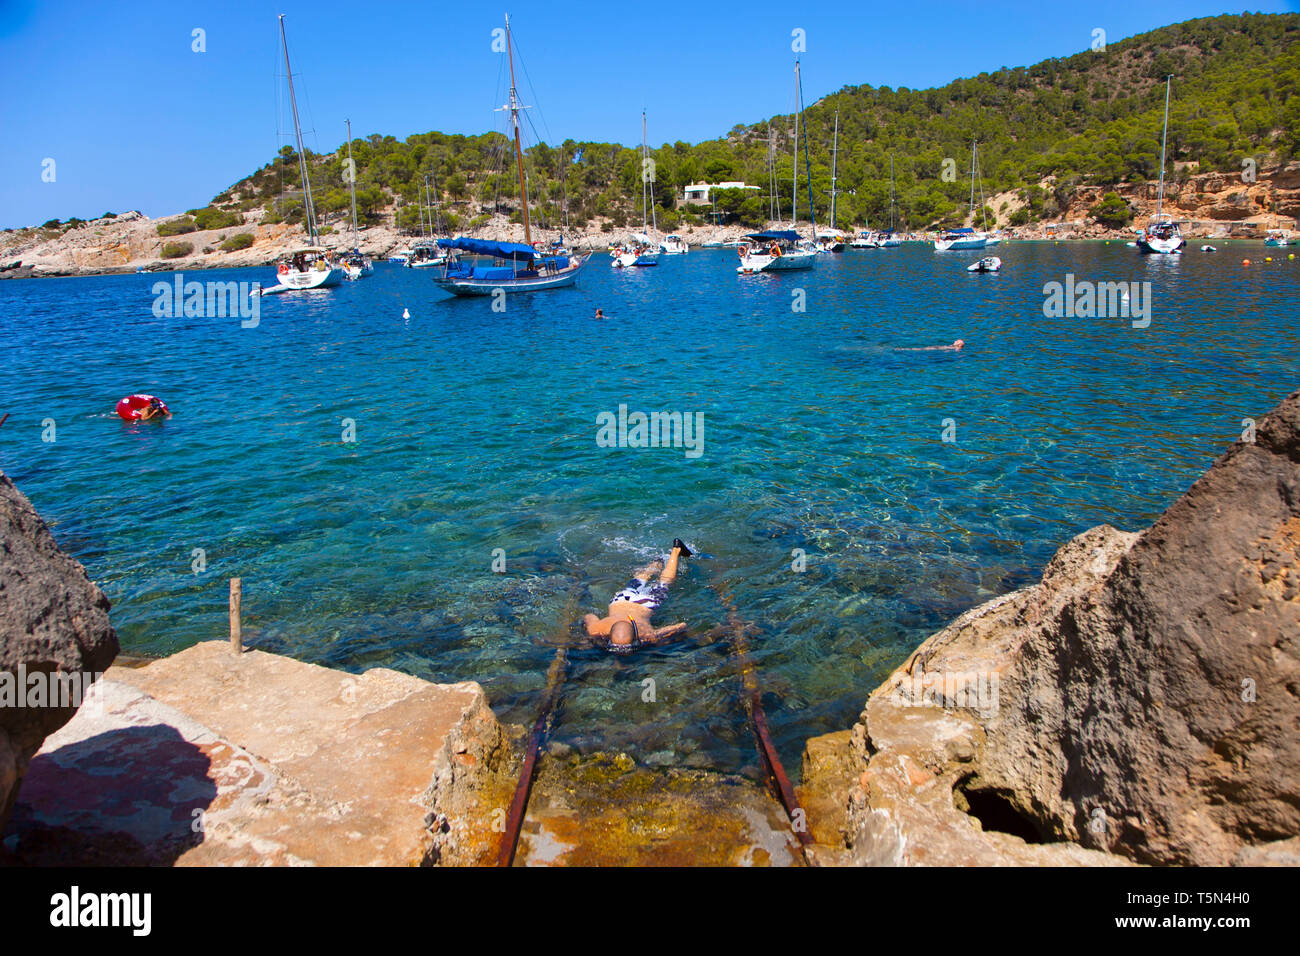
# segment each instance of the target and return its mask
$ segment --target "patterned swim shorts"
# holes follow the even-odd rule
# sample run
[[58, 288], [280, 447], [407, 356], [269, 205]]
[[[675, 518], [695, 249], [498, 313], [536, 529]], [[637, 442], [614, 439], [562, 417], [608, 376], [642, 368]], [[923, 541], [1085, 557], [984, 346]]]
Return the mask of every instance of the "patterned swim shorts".
[[636, 604], [644, 606], [650, 610], [656, 609], [666, 598], [668, 591], [667, 585], [660, 583], [650, 584], [637, 578], [632, 578], [628, 584], [611, 598], [611, 604], [623, 602]]

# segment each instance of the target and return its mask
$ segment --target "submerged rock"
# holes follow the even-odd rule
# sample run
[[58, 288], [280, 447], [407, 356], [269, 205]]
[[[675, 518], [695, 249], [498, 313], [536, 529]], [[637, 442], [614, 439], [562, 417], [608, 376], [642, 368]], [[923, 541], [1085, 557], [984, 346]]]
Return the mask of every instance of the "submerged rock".
[[[32, 505], [4, 474], [0, 472], [0, 832], [8, 820], [23, 776], [44, 739], [68, 722], [85, 692], [112, 662], [120, 647], [108, 616], [109, 600], [88, 578], [81, 564], [62, 552]], [[35, 697], [37, 686], [43, 689], [43, 698]]]
[[1145, 532], [1133, 535], [1103, 525], [1080, 535], [1057, 552], [1039, 584], [996, 599], [968, 612], [928, 640], [870, 696], [841, 760], [812, 759], [804, 790], [825, 795], [848, 792], [820, 829], [844, 831], [838, 862], [861, 864], [1127, 863], [1212, 865], [1277, 863], [1292, 859], [1300, 829], [1300, 741], [1295, 732], [1300, 713], [1300, 393], [1294, 393], [1260, 422], [1255, 443], [1237, 443]]

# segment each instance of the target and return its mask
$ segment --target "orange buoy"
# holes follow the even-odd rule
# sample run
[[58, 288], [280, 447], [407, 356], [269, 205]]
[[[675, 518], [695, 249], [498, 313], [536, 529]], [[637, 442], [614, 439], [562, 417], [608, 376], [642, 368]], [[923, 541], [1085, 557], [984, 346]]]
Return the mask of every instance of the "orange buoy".
[[1251, 264], [1251, 260], [1247, 259], [1243, 259], [1242, 262], [1243, 266], [1248, 266]]

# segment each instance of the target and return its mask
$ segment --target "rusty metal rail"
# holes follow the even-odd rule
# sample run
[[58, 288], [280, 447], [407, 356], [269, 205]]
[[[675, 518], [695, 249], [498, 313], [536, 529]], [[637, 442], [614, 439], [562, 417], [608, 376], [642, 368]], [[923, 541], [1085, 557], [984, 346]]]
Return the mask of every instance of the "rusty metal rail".
[[513, 862], [536, 771], [538, 757], [553, 724], [555, 707], [558, 702], [567, 670], [567, 648], [562, 645], [557, 648], [555, 656], [548, 670], [547, 683], [541, 708], [530, 734], [524, 763], [506, 819], [505, 830], [498, 852], [497, 865], [501, 867], [510, 867]]
[[772, 785], [790, 820], [792, 829], [799, 841], [801, 853], [807, 863], [806, 848], [814, 842], [808, 827], [807, 815], [800, 804], [773, 742], [761, 700], [761, 689], [757, 677], [757, 669], [750, 652], [747, 632], [749, 625], [740, 617], [728, 587], [711, 576], [709, 585], [727, 611], [727, 622], [732, 634], [732, 653], [739, 665], [745, 705], [760, 756], [766, 768]]

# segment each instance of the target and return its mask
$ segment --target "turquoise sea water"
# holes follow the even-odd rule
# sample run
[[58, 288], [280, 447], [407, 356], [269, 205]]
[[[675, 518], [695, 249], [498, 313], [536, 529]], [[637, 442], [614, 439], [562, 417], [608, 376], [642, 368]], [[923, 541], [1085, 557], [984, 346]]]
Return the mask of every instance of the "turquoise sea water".
[[[374, 277], [319, 294], [265, 300], [257, 329], [227, 318], [154, 318], [153, 275], [0, 282], [1, 465], [42, 512], [58, 540], [108, 593], [124, 650], [159, 655], [226, 634], [227, 578], [242, 576], [247, 643], [353, 671], [383, 665], [438, 681], [477, 679], [505, 719], [530, 721], [555, 647], [573, 613], [603, 608], [631, 571], [680, 536], [697, 549], [657, 620], [689, 622], [690, 638], [628, 658], [577, 652], [555, 738], [583, 749], [622, 748], [641, 761], [739, 769], [755, 762], [726, 641], [716, 639], [725, 613], [711, 584], [723, 586], [758, 629], [752, 639], [773, 731], [792, 770], [807, 736], [850, 726], [869, 690], [924, 637], [968, 607], [1036, 580], [1048, 558], [1072, 535], [1103, 521], [1131, 530], [1150, 523], [1256, 418], [1298, 385], [1297, 262], [1255, 243], [1169, 258], [1143, 258], [1123, 245], [1026, 243], [1001, 246], [1001, 275], [967, 275], [974, 253], [938, 254], [922, 245], [823, 257], [814, 273], [738, 278], [733, 250], [696, 250], [649, 270], [615, 271], [597, 254], [575, 289], [509, 298], [503, 314], [487, 299], [449, 300], [419, 271], [380, 265]], [[1134, 329], [1126, 318], [1043, 318], [1043, 286], [1072, 272], [1078, 280], [1151, 281], [1155, 304], [1149, 329]], [[681, 448], [599, 448], [596, 417], [619, 408], [704, 413], [703, 454], [691, 460]], [[117, 398], [137, 390], [161, 395], [177, 414], [164, 424], [127, 425], [113, 414]], [[193, 273], [187, 279], [274, 282], [266, 268]], [[961, 339], [963, 352], [895, 351]], [[194, 549], [206, 551], [206, 572], [192, 573]], [[343, 442], [343, 419], [355, 420], [356, 443]], [[504, 549], [506, 573], [492, 573], [495, 548]], [[791, 311], [795, 289], [805, 292], [806, 312]], [[792, 571], [795, 548], [806, 552], [806, 571]], [[940, 440], [949, 418], [957, 441]]]

